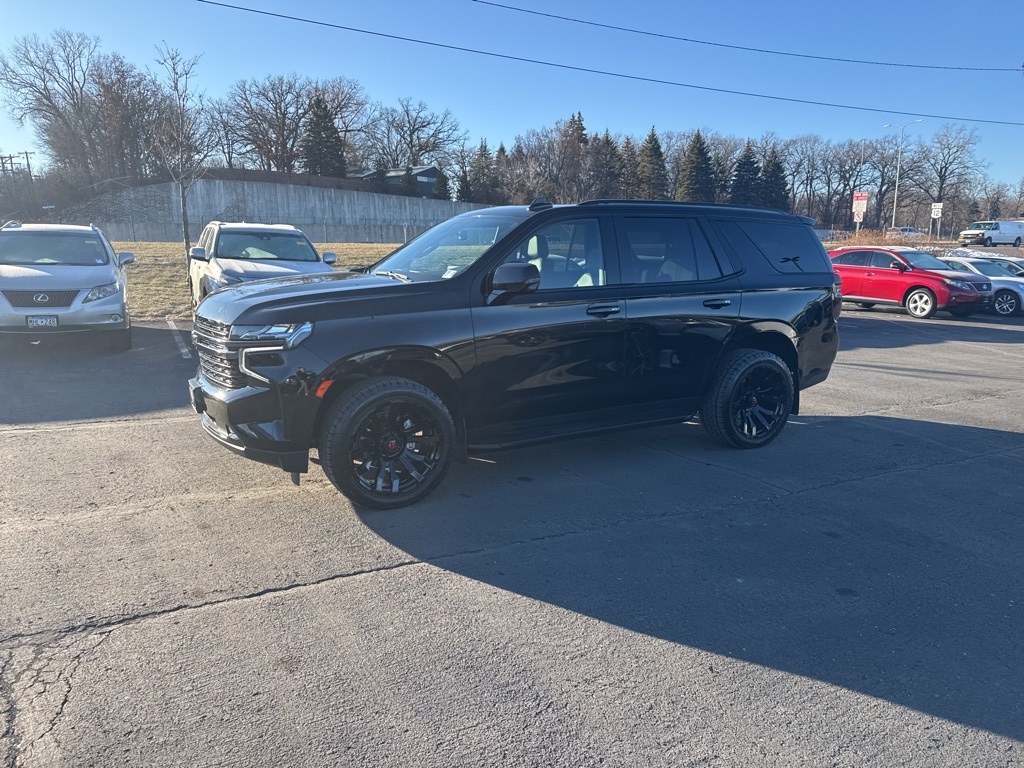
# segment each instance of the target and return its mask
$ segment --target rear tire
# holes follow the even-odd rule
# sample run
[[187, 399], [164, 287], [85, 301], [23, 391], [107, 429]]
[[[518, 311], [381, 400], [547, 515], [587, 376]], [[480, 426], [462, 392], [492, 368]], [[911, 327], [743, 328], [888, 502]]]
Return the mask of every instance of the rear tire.
[[443, 401], [430, 389], [412, 380], [396, 377], [379, 377], [366, 380], [341, 396], [331, 407], [326, 417], [318, 446], [321, 464], [328, 478], [336, 488], [356, 504], [379, 509], [392, 509], [411, 504], [427, 496], [441, 481], [449, 468], [456, 437], [453, 420]]
[[1021, 245], [1022, 240], [1021, 237], [1017, 237], [1013, 243], [1013, 247], [1019, 248]]
[[875, 302], [857, 302], [858, 306], [864, 309], [870, 309], [875, 306]]
[[787, 365], [777, 355], [761, 350], [741, 349], [727, 353], [720, 363], [713, 385], [700, 410], [700, 420], [704, 429], [712, 437], [736, 448], [754, 448], [766, 445], [780, 435], [790, 415], [794, 397], [794, 385], [793, 376]]
[[912, 291], [906, 298], [905, 305], [907, 312], [913, 317], [920, 319], [926, 319], [933, 316], [937, 308], [934, 294], [930, 290], [923, 288], [919, 288]]

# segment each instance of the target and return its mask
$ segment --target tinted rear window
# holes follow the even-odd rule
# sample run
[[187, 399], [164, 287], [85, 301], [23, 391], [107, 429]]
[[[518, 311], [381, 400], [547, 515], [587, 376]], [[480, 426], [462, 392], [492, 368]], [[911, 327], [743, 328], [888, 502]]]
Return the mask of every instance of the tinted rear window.
[[802, 225], [777, 222], [745, 221], [721, 221], [718, 225], [726, 238], [746, 264], [753, 259], [763, 259], [778, 273], [832, 271], [830, 262], [819, 240], [810, 228]]

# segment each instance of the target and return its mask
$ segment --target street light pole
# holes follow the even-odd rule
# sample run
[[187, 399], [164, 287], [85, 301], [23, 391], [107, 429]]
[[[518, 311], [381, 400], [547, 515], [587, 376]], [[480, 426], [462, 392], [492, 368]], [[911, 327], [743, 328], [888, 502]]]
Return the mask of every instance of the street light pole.
[[[898, 149], [898, 154], [897, 167], [895, 181], [893, 211], [891, 228], [895, 228], [896, 224], [896, 216], [898, 197], [899, 180], [900, 176], [902, 147], [905, 129], [911, 124], [923, 122], [923, 119], [918, 119], [904, 124], [901, 128]], [[886, 124], [882, 127], [892, 127], [892, 124]]]

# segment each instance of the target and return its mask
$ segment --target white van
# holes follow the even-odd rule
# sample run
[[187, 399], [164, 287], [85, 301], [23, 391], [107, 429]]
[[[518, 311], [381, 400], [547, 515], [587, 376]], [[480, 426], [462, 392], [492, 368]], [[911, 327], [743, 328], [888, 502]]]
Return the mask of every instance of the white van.
[[959, 234], [959, 243], [963, 245], [970, 244], [980, 244], [987, 247], [995, 245], [1012, 245], [1018, 248], [1024, 239], [1024, 221], [999, 220], [975, 222]]

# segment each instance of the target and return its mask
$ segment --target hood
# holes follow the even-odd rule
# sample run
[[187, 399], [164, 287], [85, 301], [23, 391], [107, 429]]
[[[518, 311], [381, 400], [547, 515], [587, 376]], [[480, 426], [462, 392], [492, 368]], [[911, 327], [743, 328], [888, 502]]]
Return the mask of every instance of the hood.
[[209, 294], [198, 309], [198, 314], [209, 319], [228, 324], [255, 324], [263, 322], [290, 322], [296, 320], [316, 319], [317, 305], [349, 300], [407, 295], [435, 289], [437, 282], [404, 283], [388, 277], [354, 272], [339, 272], [329, 268], [329, 273], [260, 280], [228, 287]]
[[307, 274], [316, 274], [335, 272], [331, 266], [320, 261], [278, 261], [222, 258], [212, 259], [224, 274], [247, 279], [262, 279]]
[[108, 284], [116, 280], [117, 270], [112, 264], [89, 266], [77, 266], [37, 264], [33, 265], [0, 265], [0, 288], [11, 290], [87, 290], [100, 285]]
[[992, 278], [971, 272], [965, 272], [954, 270], [929, 270], [929, 271], [947, 278], [955, 279], [970, 283], [977, 288], [978, 284], [983, 283], [990, 285], [987, 290], [991, 290], [991, 286], [993, 282]]

